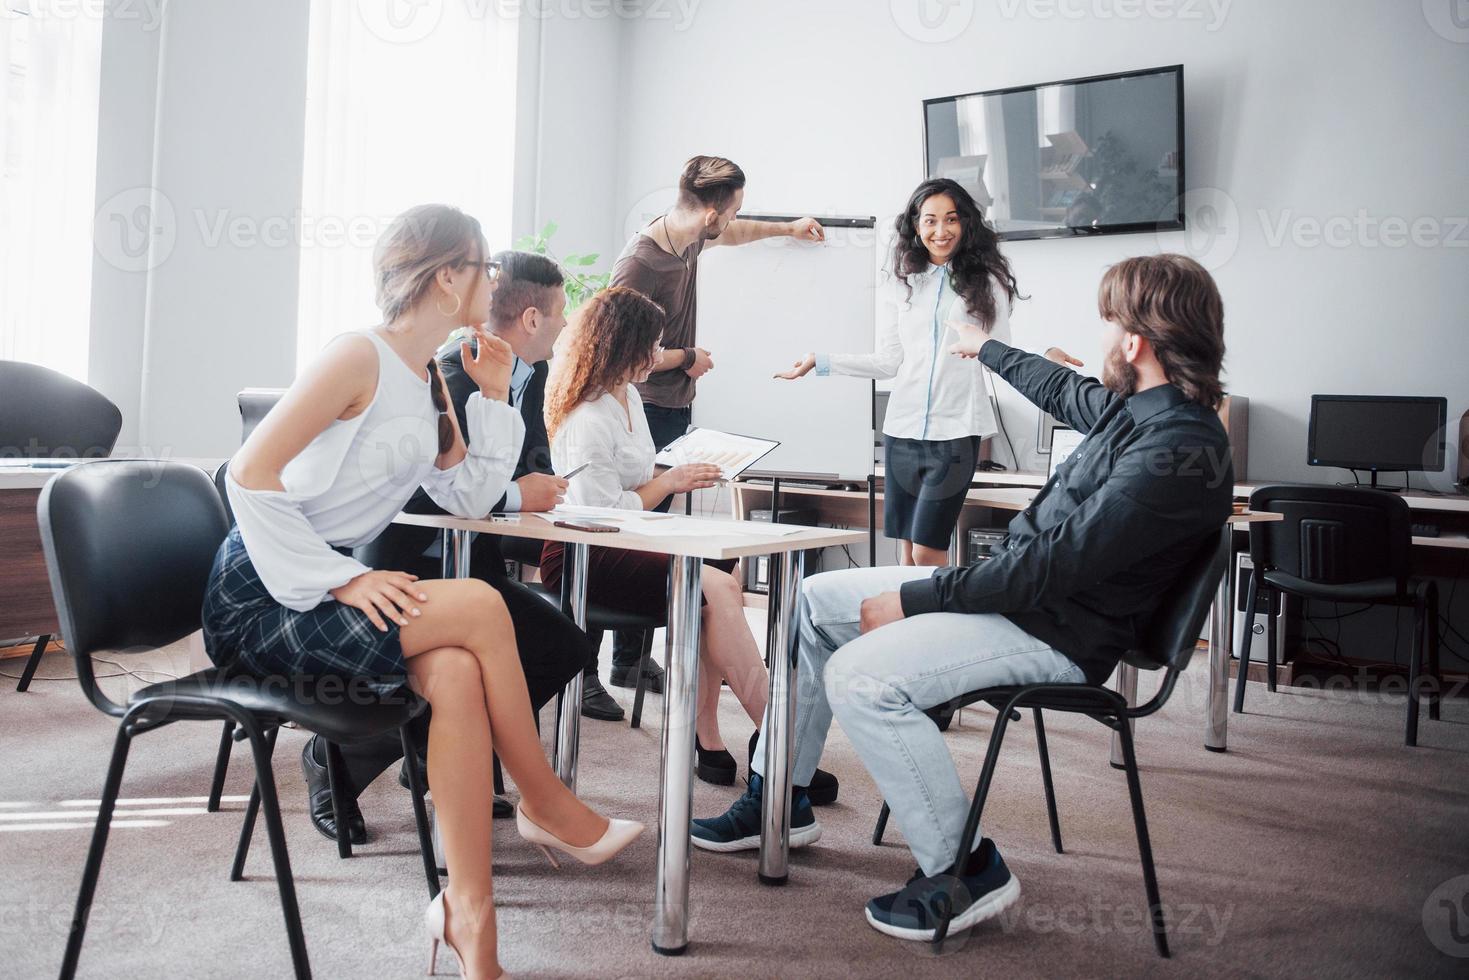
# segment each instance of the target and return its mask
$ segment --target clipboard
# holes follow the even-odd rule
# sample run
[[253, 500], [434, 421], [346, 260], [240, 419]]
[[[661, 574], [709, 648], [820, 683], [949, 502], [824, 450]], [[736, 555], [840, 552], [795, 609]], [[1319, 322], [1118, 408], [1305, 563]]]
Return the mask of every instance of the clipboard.
[[672, 467], [689, 463], [713, 463], [721, 467], [721, 479], [733, 480], [781, 445], [779, 441], [705, 428], [694, 428], [662, 450], [655, 459], [655, 465]]

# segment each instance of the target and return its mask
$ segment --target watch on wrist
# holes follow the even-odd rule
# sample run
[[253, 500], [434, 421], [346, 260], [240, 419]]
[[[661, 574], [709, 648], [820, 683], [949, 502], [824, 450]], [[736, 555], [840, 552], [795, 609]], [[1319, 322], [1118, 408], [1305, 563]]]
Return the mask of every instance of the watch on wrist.
[[683, 359], [681, 365], [681, 369], [686, 371], [694, 366], [697, 358], [697, 351], [695, 347], [683, 348]]

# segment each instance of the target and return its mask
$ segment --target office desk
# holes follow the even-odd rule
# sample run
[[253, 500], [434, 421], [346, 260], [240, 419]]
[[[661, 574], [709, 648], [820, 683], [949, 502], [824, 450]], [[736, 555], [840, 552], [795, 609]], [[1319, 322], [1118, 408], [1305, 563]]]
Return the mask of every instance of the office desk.
[[[443, 530], [445, 577], [469, 576], [471, 531], [563, 543], [569, 614], [586, 629], [587, 567], [590, 546], [670, 555], [670, 592], [665, 669], [657, 875], [651, 945], [660, 954], [676, 955], [687, 950], [689, 847], [701, 600], [701, 561], [772, 555], [767, 640], [770, 675], [759, 878], [765, 884], [783, 884], [787, 878], [790, 819], [790, 773], [795, 709], [794, 670], [798, 644], [792, 621], [799, 602], [805, 549], [853, 544], [865, 540], [866, 533], [813, 528], [775, 530], [765, 525], [732, 522], [662, 515], [659, 525], [679, 529], [677, 535], [586, 532], [557, 527], [542, 516], [528, 514], [493, 520], [469, 520], [437, 515], [400, 514], [396, 522]], [[559, 777], [575, 790], [582, 680], [579, 673], [560, 695], [554, 760]]]
[[53, 603], [42, 550], [37, 519], [37, 501], [43, 485], [60, 470], [54, 469], [34, 469], [22, 466], [2, 466], [0, 470], [0, 541], [4, 541], [4, 552], [0, 556], [0, 592], [5, 598], [0, 604], [0, 641], [38, 638], [19, 686], [22, 691], [28, 686], [38, 654], [60, 629]]

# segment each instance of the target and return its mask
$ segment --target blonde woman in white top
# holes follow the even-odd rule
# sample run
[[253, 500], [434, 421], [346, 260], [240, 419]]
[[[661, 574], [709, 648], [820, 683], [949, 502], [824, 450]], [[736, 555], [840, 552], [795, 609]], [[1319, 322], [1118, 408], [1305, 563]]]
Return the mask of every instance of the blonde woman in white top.
[[467, 449], [434, 363], [435, 352], [455, 329], [485, 322], [496, 275], [477, 221], [452, 208], [432, 204], [407, 211], [386, 232], [375, 254], [377, 298], [385, 320], [374, 328], [337, 338], [252, 433], [230, 465], [227, 488], [238, 523], [219, 550], [209, 581], [203, 616], [206, 648], [216, 664], [262, 677], [305, 675], [371, 679], [385, 689], [408, 683], [431, 704], [427, 769], [442, 833], [451, 886], [431, 903], [425, 919], [435, 943], [448, 942], [467, 978], [499, 977], [491, 872], [492, 749], [522, 791], [517, 827], [533, 843], [558, 847], [589, 864], [608, 859], [637, 837], [642, 825], [602, 817], [583, 804], [559, 781], [543, 756], [506, 607], [495, 589], [479, 580], [420, 581], [402, 572], [370, 570], [346, 553], [380, 534], [420, 484], [445, 508], [464, 517], [483, 517], [509, 484], [525, 428], [507, 399], [512, 356], [508, 344], [474, 326], [479, 353], [462, 350], [465, 370], [479, 386], [466, 405], [474, 448]]
[[996, 433], [996, 422], [982, 368], [977, 360], [957, 358], [947, 352], [958, 338], [950, 322], [980, 324], [994, 336], [1008, 337], [1010, 307], [1018, 295], [1017, 284], [980, 209], [960, 184], [942, 177], [921, 183], [898, 219], [893, 261], [894, 288], [884, 304], [879, 350], [871, 354], [810, 354], [776, 377], [794, 381], [810, 372], [895, 380], [885, 416], [884, 534], [900, 541], [902, 564], [945, 565], [950, 539], [977, 465], [980, 441]]
[[[625, 286], [601, 290], [579, 311], [565, 347], [554, 360], [544, 405], [554, 468], [561, 473], [589, 464], [568, 482], [567, 503], [650, 511], [668, 495], [713, 487], [721, 472], [713, 464], [687, 464], [655, 474], [655, 447], [635, 384], [645, 379], [656, 363], [664, 317], [662, 308], [642, 294]], [[742, 586], [731, 573], [734, 562], [706, 562], [701, 577], [703, 601], [696, 735], [697, 774], [705, 781], [728, 786], [735, 781], [738, 766], [722, 740], [717, 716], [721, 682], [725, 680], [758, 730], [767, 704], [768, 673], [744, 614]], [[667, 618], [669, 556], [593, 547], [588, 558], [588, 596], [601, 605], [658, 618]], [[541, 577], [552, 588], [559, 586], [563, 563], [562, 546], [548, 543], [542, 553]]]

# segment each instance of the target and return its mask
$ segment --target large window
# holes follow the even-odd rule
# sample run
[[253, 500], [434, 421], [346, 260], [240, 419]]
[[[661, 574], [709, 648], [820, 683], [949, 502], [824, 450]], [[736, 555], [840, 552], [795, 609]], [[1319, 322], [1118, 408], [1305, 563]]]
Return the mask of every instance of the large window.
[[515, 114], [516, 23], [496, 16], [505, 4], [365, 4], [312, 0], [301, 241], [298, 365], [308, 363], [333, 336], [381, 322], [374, 301], [371, 261], [372, 247], [393, 216], [418, 203], [454, 204], [480, 220], [493, 249], [509, 246]]
[[89, 327], [102, 17], [90, 13], [87, 5], [52, 4], [46, 0], [0, 0], [0, 207], [0, 359], [30, 361], [86, 381]]

